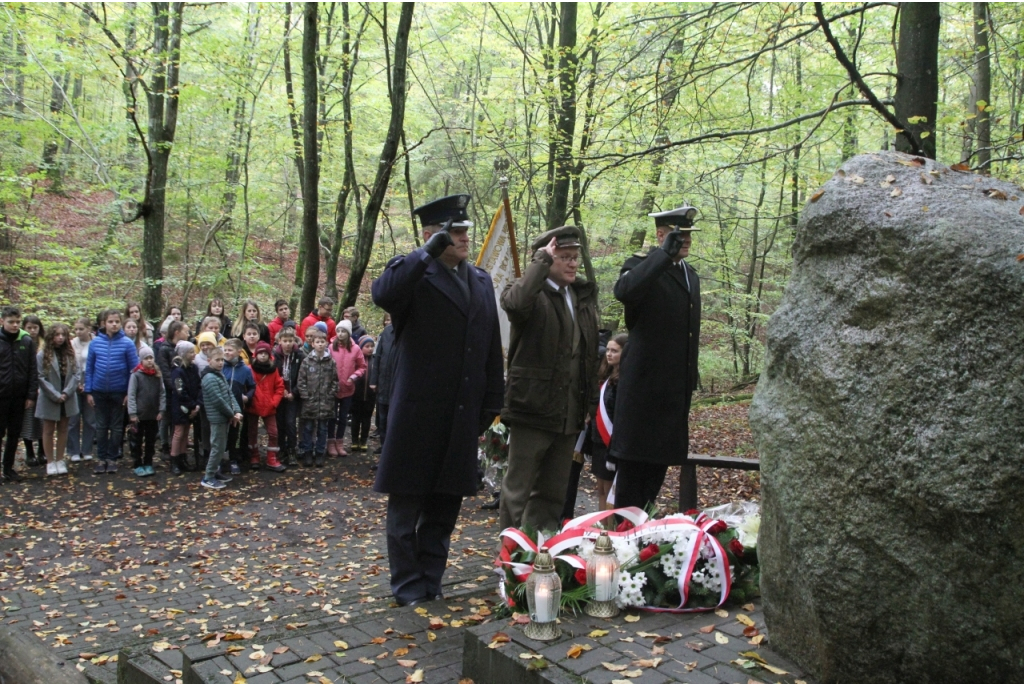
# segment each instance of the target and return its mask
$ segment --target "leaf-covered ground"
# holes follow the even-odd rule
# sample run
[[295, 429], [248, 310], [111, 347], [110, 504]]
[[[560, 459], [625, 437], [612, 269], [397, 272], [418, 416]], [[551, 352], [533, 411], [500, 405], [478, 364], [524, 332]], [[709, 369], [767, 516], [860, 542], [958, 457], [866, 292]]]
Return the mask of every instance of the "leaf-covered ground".
[[[384, 529], [385, 497], [372, 491], [371, 456], [360, 454], [330, 461], [326, 468], [244, 474], [219, 493], [200, 488], [198, 473], [172, 477], [160, 463], [156, 477], [137, 480], [124, 465], [116, 476], [91, 474], [91, 461], [72, 466], [72, 475], [45, 479], [42, 468], [23, 470], [27, 482], [0, 486], [0, 621], [29, 628], [69, 659], [85, 653], [96, 677], [113, 682], [115, 663], [110, 659], [122, 645], [143, 639], [175, 646], [209, 633], [259, 629], [262, 625], [297, 624], [327, 612], [342, 619], [369, 604], [387, 602], [390, 595]], [[499, 530], [495, 513], [478, 509], [487, 496], [466, 499], [453, 542], [448, 579], [453, 590], [492, 585], [491, 559]], [[739, 449], [751, 441], [745, 423], [747, 405], [721, 405], [695, 411], [692, 425], [695, 452], [752, 455]], [[700, 468], [699, 475], [701, 505], [707, 506], [737, 499], [759, 499], [757, 473]], [[592, 510], [594, 482], [585, 469], [576, 513]], [[663, 492], [666, 505], [676, 500], [678, 469], [672, 469]]]

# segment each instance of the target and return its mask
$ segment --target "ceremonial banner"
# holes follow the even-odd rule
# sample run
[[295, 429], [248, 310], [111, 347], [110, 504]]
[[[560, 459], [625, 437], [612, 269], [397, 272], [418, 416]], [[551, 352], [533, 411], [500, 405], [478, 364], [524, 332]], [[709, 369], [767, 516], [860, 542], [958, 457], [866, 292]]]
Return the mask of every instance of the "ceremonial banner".
[[503, 356], [507, 356], [510, 334], [510, 324], [506, 314], [500, 304], [500, 296], [506, 286], [520, 276], [518, 257], [512, 224], [510, 220], [510, 210], [506, 193], [503, 187], [503, 201], [494, 216], [475, 265], [489, 272], [493, 282], [501, 332]]

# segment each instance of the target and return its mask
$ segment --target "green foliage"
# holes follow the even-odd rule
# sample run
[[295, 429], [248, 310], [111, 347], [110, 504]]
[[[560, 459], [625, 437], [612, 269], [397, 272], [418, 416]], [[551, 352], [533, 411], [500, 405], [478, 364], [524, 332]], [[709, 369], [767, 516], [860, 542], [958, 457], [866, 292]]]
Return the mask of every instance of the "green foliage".
[[[624, 329], [623, 310], [611, 293], [623, 261], [640, 247], [630, 242], [637, 229], [646, 235], [645, 251], [654, 243], [647, 211], [689, 202], [701, 210], [690, 261], [703, 278], [704, 311], [700, 368], [704, 390], [726, 388], [757, 374], [764, 362], [765, 323], [780, 301], [789, 272], [796, 213], [848, 154], [890, 146], [893, 134], [869, 108], [853, 107], [770, 131], [756, 131], [857, 96], [816, 30], [809, 6], [799, 4], [623, 3], [580, 5], [577, 18], [578, 106], [573, 151], [578, 212], [568, 218], [588, 230], [603, 322]], [[6, 88], [0, 96], [0, 277], [6, 297], [47, 316], [67, 318], [141, 295], [141, 222], [123, 224], [145, 183], [145, 156], [127, 111], [131, 107], [145, 133], [147, 104], [141, 87], [135, 104], [125, 98], [122, 54], [95, 20], [83, 21], [80, 5], [9, 3], [0, 8], [0, 50]], [[164, 295], [169, 303], [184, 305], [191, 320], [213, 295], [223, 296], [233, 315], [237, 298], [254, 297], [265, 308], [292, 291], [302, 200], [294, 159], [283, 68], [285, 9], [282, 3], [188, 5], [185, 10], [179, 121], [166, 196]], [[529, 262], [529, 243], [547, 224], [549, 150], [557, 135], [549, 106], [562, 85], [547, 32], [556, 22], [549, 5], [524, 3], [417, 3], [412, 33], [405, 147], [392, 176], [359, 305], [366, 323], [376, 332], [383, 313], [371, 303], [367, 287], [392, 257], [415, 247], [408, 206], [457, 190], [472, 192], [473, 244], [478, 248], [500, 197], [494, 160], [510, 159], [509, 188], [523, 264]], [[996, 174], [1022, 179], [1020, 58], [1024, 53], [1024, 6], [992, 4], [992, 102], [976, 103], [968, 86], [975, 53], [971, 5], [944, 4], [940, 62], [941, 90], [935, 136], [941, 160], [959, 162], [977, 107], [991, 113]], [[395, 5], [349, 5], [356, 58], [352, 75], [352, 155], [357, 175], [340, 250], [339, 282], [345, 283], [358, 210], [373, 179], [389, 113], [387, 71], [397, 19]], [[321, 4], [322, 158], [320, 195], [322, 247], [329, 248], [344, 171], [342, 16], [338, 5]], [[891, 36], [895, 7], [826, 4], [834, 30], [877, 95], [891, 98], [896, 84]], [[106, 28], [135, 59], [152, 66], [148, 35], [153, 8], [143, 3], [103, 6]], [[41, 166], [42, 145], [58, 142], [57, 166], [67, 202], [57, 203]], [[294, 6], [288, 36], [297, 97], [301, 103], [301, 22]], [[54, 77], [68, 97], [58, 112], [49, 111]], [[64, 220], [73, 211], [89, 212], [93, 225]]]

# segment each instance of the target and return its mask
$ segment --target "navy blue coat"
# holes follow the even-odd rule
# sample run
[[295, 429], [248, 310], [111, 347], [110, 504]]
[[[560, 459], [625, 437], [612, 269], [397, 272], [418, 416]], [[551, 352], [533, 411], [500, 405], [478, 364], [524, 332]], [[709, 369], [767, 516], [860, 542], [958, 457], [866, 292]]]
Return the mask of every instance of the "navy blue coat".
[[614, 289], [614, 296], [625, 305], [625, 321], [630, 334], [620, 361], [620, 376], [615, 400], [614, 427], [609, 453], [616, 459], [656, 464], [679, 465], [688, 459], [688, 418], [692, 395], [698, 383], [698, 351], [701, 315], [700, 280], [693, 268], [686, 264], [688, 278], [678, 266], [674, 266], [665, 250], [654, 248], [647, 255], [636, 254], [624, 263]]
[[464, 496], [475, 495], [477, 488], [477, 453], [482, 417], [488, 424], [502, 409], [504, 381], [500, 331], [493, 285], [488, 272], [467, 264], [470, 295], [468, 304], [458, 284], [440, 269], [447, 267], [429, 257], [421, 247], [407, 256], [394, 257], [372, 287], [373, 302], [391, 314], [396, 336], [394, 371], [387, 434], [373, 490], [393, 494], [420, 494], [441, 493]]

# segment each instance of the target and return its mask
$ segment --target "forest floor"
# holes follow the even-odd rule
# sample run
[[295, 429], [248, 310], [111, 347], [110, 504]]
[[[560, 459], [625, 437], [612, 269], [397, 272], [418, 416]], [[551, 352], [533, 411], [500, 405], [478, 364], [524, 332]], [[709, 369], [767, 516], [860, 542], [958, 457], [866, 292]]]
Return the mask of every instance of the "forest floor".
[[[210, 632], [262, 629], [267, 633], [278, 624], [296, 625], [331, 612], [342, 618], [387, 609], [390, 599], [384, 529], [386, 498], [372, 491], [372, 458], [364, 453], [330, 461], [324, 469], [294, 469], [282, 474], [259, 472], [240, 475], [222, 492], [201, 489], [198, 473], [172, 477], [160, 463], [155, 478], [136, 479], [124, 464], [116, 475], [93, 476], [90, 461], [73, 464], [68, 477], [45, 478], [41, 468], [25, 469], [20, 451], [17, 465], [27, 477], [24, 483], [0, 486], [0, 620], [32, 630], [65, 659], [76, 663], [91, 679], [116, 682], [116, 654], [122, 647], [148, 640], [163, 652]], [[489, 497], [466, 498], [453, 541], [446, 594], [487, 591], [494, 584], [491, 558], [499, 530], [495, 512], [479, 509]], [[751, 455], [746, 403], [707, 407], [693, 412], [693, 452]], [[759, 500], [758, 474], [699, 468], [700, 502], [705, 507], [738, 499]], [[576, 513], [594, 509], [594, 482], [585, 469]], [[663, 494], [668, 506], [675, 497], [676, 487], [671, 473]], [[165, 659], [168, 682], [181, 676]]]

